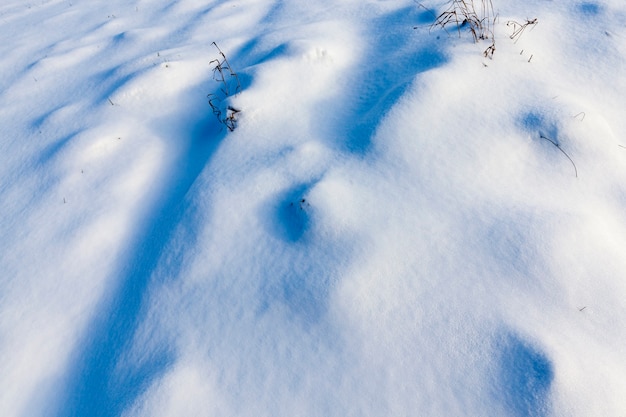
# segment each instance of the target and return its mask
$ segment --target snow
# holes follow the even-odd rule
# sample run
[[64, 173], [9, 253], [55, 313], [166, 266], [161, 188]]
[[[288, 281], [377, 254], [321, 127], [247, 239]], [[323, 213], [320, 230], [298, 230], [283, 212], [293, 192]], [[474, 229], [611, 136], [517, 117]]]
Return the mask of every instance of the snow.
[[[489, 42], [473, 43], [470, 33], [430, 27], [447, 2], [395, 0], [338, 1], [218, 0], [42, 0], [31, 2], [5, 0], [0, 7], [0, 127], [0, 415], [5, 416], [493, 416], [622, 416], [626, 411], [626, 256], [626, 77], [626, 7], [618, 0], [560, 2], [495, 0], [494, 59], [482, 56]], [[212, 70], [220, 56], [217, 44], [241, 82], [239, 94], [225, 94]], [[210, 93], [225, 117], [228, 105], [240, 110], [232, 133], [215, 117], [207, 98]], [[539, 19], [514, 42], [507, 21], [524, 22]]]

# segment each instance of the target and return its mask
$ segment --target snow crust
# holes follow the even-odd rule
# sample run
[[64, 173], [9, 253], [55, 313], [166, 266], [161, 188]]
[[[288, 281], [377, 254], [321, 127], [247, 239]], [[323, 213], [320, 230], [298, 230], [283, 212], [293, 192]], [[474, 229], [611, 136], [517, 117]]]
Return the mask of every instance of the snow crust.
[[[626, 404], [626, 5], [617, 0], [559, 2], [495, 0], [494, 59], [482, 57], [488, 42], [473, 43], [470, 34], [430, 27], [446, 2], [395, 0], [214, 0], [5, 0], [0, 7], [0, 260], [0, 416], [16, 416], [624, 416]], [[241, 82], [239, 94], [224, 94], [212, 71], [219, 56], [216, 42]], [[233, 133], [213, 115], [208, 94], [240, 111]], [[507, 21], [539, 20], [514, 42]]]

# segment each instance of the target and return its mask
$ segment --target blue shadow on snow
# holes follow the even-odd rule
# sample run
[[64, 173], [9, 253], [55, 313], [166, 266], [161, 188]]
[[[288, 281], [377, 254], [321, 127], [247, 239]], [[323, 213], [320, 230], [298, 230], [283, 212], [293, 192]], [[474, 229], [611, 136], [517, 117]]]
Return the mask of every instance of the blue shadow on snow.
[[602, 11], [602, 6], [597, 3], [591, 2], [582, 2], [578, 7], [579, 10], [583, 15], [588, 16], [595, 16], [599, 15]]
[[522, 126], [532, 137], [547, 138], [553, 141], [553, 143], [559, 144], [558, 139], [559, 131], [556, 123], [547, 120], [545, 116], [536, 111], [530, 111], [522, 116], [521, 121]]
[[[351, 108], [351, 114], [346, 115], [345, 127], [337, 127], [346, 138], [345, 145], [349, 151], [362, 156], [369, 150], [375, 130], [395, 103], [400, 99], [419, 74], [438, 67], [446, 63], [447, 59], [436, 36], [426, 33], [420, 34], [412, 29], [416, 24], [431, 22], [433, 18], [431, 12], [411, 6], [371, 21], [370, 26], [382, 28], [369, 43], [370, 49], [354, 78], [359, 81], [354, 83], [350, 88], [358, 94], [349, 98], [356, 103]], [[424, 36], [424, 41], [418, 43], [414, 37], [418, 35]]]
[[335, 254], [331, 247], [315, 239], [307, 239], [306, 234], [312, 225], [311, 213], [314, 207], [314, 202], [309, 200], [308, 193], [316, 185], [317, 179], [312, 181], [295, 185], [272, 197], [261, 214], [268, 233], [279, 240], [275, 252], [277, 253], [276, 270], [262, 280], [262, 295], [261, 312], [266, 310], [271, 304], [278, 303], [287, 307], [292, 316], [302, 325], [309, 326], [319, 322], [327, 308], [329, 294], [333, 279], [328, 260]]
[[310, 212], [310, 203], [307, 198], [307, 194], [316, 182], [312, 182], [295, 186], [275, 196], [269, 204], [269, 208], [266, 212], [270, 218], [263, 223], [268, 225], [270, 234], [282, 240], [289, 242], [295, 242], [301, 239], [305, 232], [308, 228], [310, 223], [309, 210]]
[[544, 417], [549, 415], [550, 409], [549, 398], [551, 385], [554, 379], [554, 370], [551, 362], [546, 355], [514, 334], [506, 334], [498, 347], [500, 352], [499, 364], [500, 368], [498, 381], [494, 391], [496, 396], [511, 412], [513, 416], [522, 417]]
[[[175, 163], [168, 183], [163, 184], [157, 201], [153, 201], [136, 233], [134, 240], [129, 243], [124, 266], [118, 273], [117, 286], [95, 310], [99, 313], [90, 324], [90, 331], [74, 356], [74, 367], [66, 378], [66, 396], [60, 400], [60, 408], [55, 415], [59, 417], [108, 417], [119, 416], [146, 389], [155, 378], [164, 373], [172, 359], [172, 353], [166, 345], [156, 352], [148, 352], [140, 364], [132, 363], [133, 369], [119, 369], [119, 360], [129, 349], [140, 321], [143, 305], [152, 274], [172, 233], [181, 220], [185, 210], [183, 202], [185, 195], [210, 160], [226, 133], [226, 129], [218, 123], [207, 105], [201, 122], [185, 121], [185, 125], [191, 127], [178, 133], [189, 140], [181, 146], [188, 146], [187, 152]], [[182, 122], [169, 120], [170, 124], [180, 126]]]

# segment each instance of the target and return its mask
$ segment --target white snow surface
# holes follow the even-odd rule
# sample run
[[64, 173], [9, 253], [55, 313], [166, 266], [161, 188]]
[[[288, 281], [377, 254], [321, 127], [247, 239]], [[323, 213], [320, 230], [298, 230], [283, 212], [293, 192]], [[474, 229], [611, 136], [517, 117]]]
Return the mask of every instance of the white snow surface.
[[[0, 416], [18, 416], [308, 416], [625, 416], [626, 406], [626, 4], [621, 0], [494, 0], [496, 52], [491, 60], [482, 55], [489, 42], [474, 43], [466, 29], [445, 31], [431, 26], [446, 1], [372, 0], [3, 0], [0, 10], [0, 384]], [[229, 95], [213, 75], [220, 47], [240, 82], [226, 72]], [[209, 104], [211, 96], [224, 117], [228, 105], [240, 110], [234, 132], [218, 121]], [[507, 22], [538, 18], [515, 43]]]

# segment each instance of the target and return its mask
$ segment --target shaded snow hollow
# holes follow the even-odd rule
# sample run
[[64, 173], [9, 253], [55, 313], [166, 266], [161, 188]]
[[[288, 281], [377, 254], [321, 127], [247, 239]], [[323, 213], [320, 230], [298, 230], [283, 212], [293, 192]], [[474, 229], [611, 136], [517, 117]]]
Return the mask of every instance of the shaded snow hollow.
[[[473, 44], [470, 34], [428, 28], [446, 3], [399, 0], [292, 1], [271, 0], [4, 0], [0, 8], [0, 211], [0, 416], [17, 416], [324, 416], [625, 416], [626, 407], [626, 6], [619, 0], [565, 2], [493, 0], [498, 17], [494, 27], [497, 49], [492, 61], [481, 55], [488, 43]], [[225, 97], [208, 64], [219, 57], [215, 41], [239, 76], [241, 93]], [[214, 117], [206, 94], [221, 95], [218, 106], [239, 108], [238, 127], [231, 133]], [[540, 22], [514, 43], [508, 20]]]

